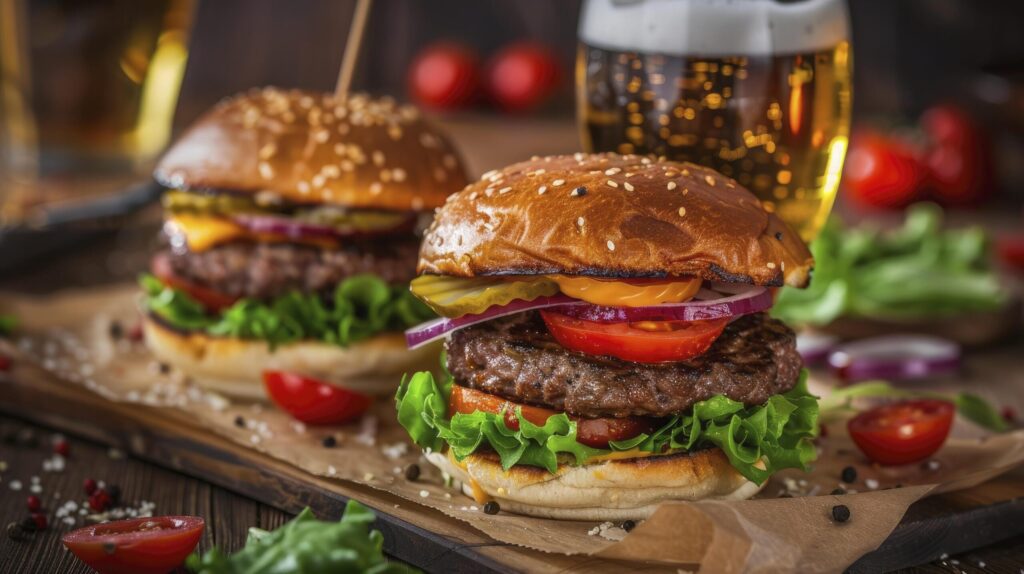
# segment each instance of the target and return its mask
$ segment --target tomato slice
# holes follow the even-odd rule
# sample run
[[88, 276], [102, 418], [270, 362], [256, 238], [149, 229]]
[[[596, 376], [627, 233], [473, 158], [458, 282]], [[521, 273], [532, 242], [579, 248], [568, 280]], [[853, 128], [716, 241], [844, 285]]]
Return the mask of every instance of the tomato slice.
[[203, 305], [207, 310], [215, 312], [232, 306], [239, 298], [224, 294], [181, 277], [174, 272], [169, 259], [164, 253], [154, 257], [151, 263], [151, 272], [167, 286], [184, 292]]
[[373, 399], [369, 396], [312, 378], [280, 371], [264, 371], [263, 376], [264, 384], [269, 396], [277, 406], [302, 422], [313, 425], [328, 425], [345, 423], [360, 417], [369, 407]]
[[62, 536], [62, 543], [82, 561], [101, 574], [165, 574], [183, 563], [198, 543], [205, 527], [204, 518], [191, 516], [164, 516], [160, 517], [140, 518], [104, 523], [75, 530]]
[[955, 410], [954, 405], [946, 400], [922, 399], [901, 402], [880, 406], [859, 414], [847, 423], [850, 436], [864, 454], [872, 461], [887, 465], [907, 464], [925, 459], [937, 451], [945, 442], [950, 432]]
[[[507, 426], [515, 430], [519, 430], [519, 421], [515, 414], [516, 408], [520, 408], [523, 418], [536, 425], [544, 425], [550, 416], [558, 415], [558, 412], [550, 409], [512, 402], [495, 395], [453, 384], [449, 408], [450, 416], [456, 413], [471, 414], [478, 411], [496, 414], [504, 411], [504, 419]], [[577, 441], [593, 448], [608, 448], [608, 442], [629, 439], [643, 433], [649, 433], [656, 429], [657, 420], [643, 417], [603, 418], [584, 418], [570, 415], [571, 419], [577, 422]]]
[[634, 362], [649, 363], [686, 360], [704, 353], [721, 334], [728, 322], [728, 318], [700, 321], [646, 321], [635, 323], [602, 323], [573, 318], [557, 312], [542, 310], [541, 314], [550, 332], [561, 345], [570, 349], [593, 355], [607, 355]]

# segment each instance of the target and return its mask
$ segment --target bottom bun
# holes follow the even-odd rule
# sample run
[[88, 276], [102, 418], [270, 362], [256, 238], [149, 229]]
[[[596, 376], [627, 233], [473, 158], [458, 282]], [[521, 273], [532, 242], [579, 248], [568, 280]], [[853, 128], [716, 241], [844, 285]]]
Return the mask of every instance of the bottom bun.
[[152, 315], [147, 315], [143, 321], [146, 345], [159, 360], [174, 366], [193, 379], [199, 386], [234, 397], [267, 401], [261, 374], [268, 370], [282, 371], [310, 377], [363, 393], [376, 395], [393, 394], [403, 373], [424, 370], [437, 371], [440, 349], [438, 345], [430, 345], [414, 350], [408, 350], [402, 333], [381, 334], [346, 347], [311, 341], [283, 344], [272, 351], [266, 342], [214, 336], [198, 331], [181, 331], [168, 326]]
[[648, 518], [660, 503], [668, 501], [691, 501], [708, 499], [727, 500], [747, 499], [760, 491], [761, 487], [743, 477], [732, 467], [723, 451], [715, 447], [693, 452], [605, 461], [580, 466], [560, 465], [554, 475], [542, 468], [527, 466], [514, 466], [507, 471], [502, 469], [498, 455], [491, 453], [474, 453], [459, 463], [450, 453], [433, 452], [426, 455], [430, 462], [463, 484], [463, 492], [481, 502], [488, 499], [497, 500], [502, 510], [547, 518], [600, 521], [616, 521]]

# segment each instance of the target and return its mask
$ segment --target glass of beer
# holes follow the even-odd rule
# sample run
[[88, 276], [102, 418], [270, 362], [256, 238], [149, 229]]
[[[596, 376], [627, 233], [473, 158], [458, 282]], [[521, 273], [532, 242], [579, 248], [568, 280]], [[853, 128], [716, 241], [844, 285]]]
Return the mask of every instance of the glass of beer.
[[577, 70], [577, 110], [583, 145], [587, 151], [653, 154], [709, 166], [741, 182], [809, 242], [825, 222], [835, 198], [848, 141], [851, 106], [851, 54], [847, 9], [843, 0], [586, 0], [580, 19]]

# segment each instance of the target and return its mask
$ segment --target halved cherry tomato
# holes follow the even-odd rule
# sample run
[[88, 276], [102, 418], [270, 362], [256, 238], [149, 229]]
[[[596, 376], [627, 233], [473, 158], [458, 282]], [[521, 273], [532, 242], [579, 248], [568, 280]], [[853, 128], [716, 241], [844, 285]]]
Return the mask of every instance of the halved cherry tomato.
[[950, 432], [955, 410], [954, 405], [946, 400], [923, 399], [899, 402], [878, 407], [859, 414], [847, 423], [850, 436], [864, 454], [873, 461], [887, 465], [907, 464], [925, 459], [937, 451], [945, 442]]
[[86, 527], [65, 534], [62, 538], [63, 544], [81, 560], [101, 574], [165, 574], [182, 564], [198, 543], [205, 527], [204, 518], [191, 516], [163, 516], [116, 521]]
[[551, 333], [560, 344], [570, 349], [593, 355], [608, 355], [633, 362], [650, 363], [685, 360], [703, 354], [721, 334], [728, 322], [728, 318], [700, 321], [645, 321], [638, 323], [602, 323], [573, 318], [553, 311], [540, 311]]
[[151, 263], [151, 272], [166, 286], [183, 291], [200, 303], [209, 311], [218, 311], [231, 306], [239, 299], [198, 284], [181, 277], [174, 272], [169, 259], [164, 253], [154, 257]]
[[862, 206], [878, 208], [895, 209], [903, 208], [920, 198], [921, 188], [927, 173], [927, 168], [916, 156], [915, 150], [908, 145], [891, 137], [870, 130], [863, 130], [854, 135], [843, 172], [842, 184], [852, 198]]
[[953, 105], [940, 104], [928, 109], [921, 117], [920, 124], [931, 140], [925, 153], [924, 160], [929, 170], [927, 185], [941, 205], [975, 205], [993, 193], [990, 141], [982, 128], [965, 110]]
[[304, 423], [315, 425], [341, 424], [360, 417], [369, 407], [373, 400], [370, 396], [343, 388], [336, 385], [291, 373], [276, 371], [265, 371], [263, 375], [264, 384], [269, 396], [276, 405]]
[[[515, 430], [519, 430], [519, 421], [515, 414], [517, 408], [520, 408], [523, 418], [536, 425], [544, 425], [549, 417], [559, 413], [550, 409], [516, 403], [491, 394], [453, 384], [450, 400], [449, 415], [457, 413], [470, 414], [477, 411], [497, 414], [504, 410], [504, 419], [507, 426]], [[607, 448], [610, 441], [617, 441], [632, 438], [642, 433], [653, 432], [657, 420], [643, 417], [603, 418], [584, 418], [569, 415], [571, 419], [577, 422], [577, 442], [596, 448]]]

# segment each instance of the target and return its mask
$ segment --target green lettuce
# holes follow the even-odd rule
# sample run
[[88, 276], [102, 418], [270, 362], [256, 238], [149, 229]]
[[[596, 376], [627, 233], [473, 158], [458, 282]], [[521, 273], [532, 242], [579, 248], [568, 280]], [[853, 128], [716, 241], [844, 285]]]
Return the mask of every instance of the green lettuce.
[[783, 288], [772, 310], [772, 315], [792, 324], [824, 325], [842, 316], [871, 317], [885, 319], [904, 319], [965, 314], [997, 310], [1005, 304], [1007, 295], [989, 264], [990, 249], [987, 234], [979, 227], [949, 230], [942, 230], [942, 210], [934, 204], [921, 203], [910, 207], [902, 227], [887, 233], [868, 226], [844, 228], [838, 220], [831, 220], [811, 245], [816, 264], [813, 280], [807, 289]]
[[338, 285], [330, 298], [326, 301], [318, 295], [293, 291], [266, 302], [244, 298], [216, 315], [207, 313], [203, 305], [184, 292], [167, 286], [151, 274], [140, 277], [145, 307], [174, 327], [186, 330], [201, 330], [213, 335], [265, 341], [273, 348], [279, 345], [304, 340], [322, 341], [344, 347], [384, 331], [399, 331], [434, 317], [433, 312], [410, 293], [407, 287], [389, 285], [376, 276], [363, 274], [347, 278]]
[[544, 425], [538, 426], [525, 419], [518, 408], [515, 413], [521, 427], [515, 431], [506, 425], [503, 413], [448, 414], [448, 401], [453, 383], [451, 376], [446, 374], [439, 383], [430, 372], [420, 372], [403, 379], [395, 397], [398, 419], [417, 446], [437, 452], [448, 446], [457, 460], [462, 460], [485, 444], [496, 452], [506, 470], [516, 464], [542, 467], [554, 473], [559, 462], [580, 465], [595, 457], [635, 449], [646, 452], [661, 453], [717, 447], [723, 450], [731, 463], [743, 476], [761, 485], [775, 471], [787, 468], [806, 468], [816, 455], [812, 440], [818, 432], [818, 408], [816, 398], [808, 393], [804, 370], [797, 385], [787, 393], [774, 396], [762, 405], [748, 406], [720, 395], [697, 403], [685, 413], [671, 417], [656, 431], [629, 439], [610, 443], [608, 449], [591, 448], [576, 441], [577, 424], [564, 413], [549, 417]]
[[215, 547], [203, 555], [191, 554], [186, 563], [187, 570], [199, 574], [318, 574], [351, 573], [394, 574], [418, 572], [401, 564], [387, 562], [383, 554], [383, 535], [370, 527], [375, 518], [373, 511], [350, 499], [340, 522], [318, 521], [308, 507], [294, 519], [274, 531], [251, 528], [244, 548], [229, 556]]
[[11, 315], [0, 314], [0, 337], [10, 335], [14, 331], [18, 324], [18, 320], [15, 316]]

